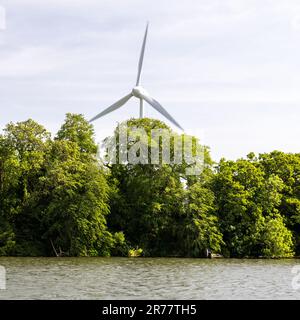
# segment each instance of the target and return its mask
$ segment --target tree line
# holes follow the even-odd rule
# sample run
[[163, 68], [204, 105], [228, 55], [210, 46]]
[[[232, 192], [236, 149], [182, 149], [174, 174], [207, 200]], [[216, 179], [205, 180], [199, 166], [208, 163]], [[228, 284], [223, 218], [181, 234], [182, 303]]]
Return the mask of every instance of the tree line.
[[[31, 119], [21, 122], [7, 124], [0, 137], [0, 255], [25, 256], [126, 256], [130, 254], [140, 254], [148, 256], [204, 257], [207, 249], [227, 257], [292, 257], [299, 254], [300, 248], [300, 154], [285, 153], [278, 151], [257, 155], [250, 153], [246, 158], [234, 161], [223, 159], [216, 163], [211, 159], [208, 147], [204, 146], [204, 168], [200, 175], [192, 176], [186, 174], [186, 164], [174, 165], [162, 164], [111, 164], [100, 162], [96, 155], [98, 148], [95, 142], [93, 126], [79, 114], [67, 114], [65, 121], [54, 137], [41, 125]], [[162, 122], [152, 119], [130, 119], [129, 126], [143, 127], [150, 136], [151, 129], [158, 128], [171, 129]]]

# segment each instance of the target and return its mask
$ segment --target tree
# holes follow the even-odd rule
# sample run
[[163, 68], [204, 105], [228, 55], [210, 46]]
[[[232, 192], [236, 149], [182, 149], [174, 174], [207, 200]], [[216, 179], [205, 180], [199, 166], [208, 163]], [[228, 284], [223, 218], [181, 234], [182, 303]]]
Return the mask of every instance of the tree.
[[[122, 164], [117, 163], [109, 166], [111, 170], [110, 180], [115, 191], [111, 200], [111, 212], [108, 222], [111, 230], [122, 230], [132, 247], [141, 247], [145, 255], [165, 256], [169, 255], [190, 255], [192, 250], [189, 245], [184, 245], [187, 241], [188, 223], [196, 225], [198, 240], [200, 236], [202, 225], [202, 219], [196, 220], [191, 219], [185, 224], [186, 215], [184, 210], [187, 196], [185, 190], [185, 186], [194, 182], [191, 178], [186, 175], [186, 168], [191, 165], [185, 162], [171, 164], [164, 161], [163, 141], [169, 137], [171, 142], [168, 150], [171, 162], [175, 154], [172, 139], [181, 139], [185, 141], [183, 136], [179, 136], [174, 133], [163, 123], [157, 120], [143, 118], [145, 119], [132, 119], [126, 123], [125, 129], [128, 139], [124, 151], [124, 146], [120, 140], [120, 133], [117, 129], [114, 136], [108, 140], [116, 141], [117, 161], [127, 152], [134, 150], [135, 154], [140, 162], [134, 163], [129, 161]], [[153, 130], [161, 129], [161, 139], [153, 141]], [[136, 139], [132, 138], [136, 128], [143, 130], [146, 136], [140, 135]], [[159, 162], [151, 162], [155, 150], [159, 155]], [[210, 224], [214, 223], [213, 217]], [[195, 249], [192, 254], [197, 254]], [[210, 239], [213, 241], [213, 235]]]
[[[51, 144], [45, 160], [44, 175], [40, 177], [38, 189], [39, 194], [42, 189], [42, 196], [38, 200], [42, 223], [44, 228], [43, 238], [47, 240], [48, 250], [62, 250], [66, 255], [109, 255], [111, 249], [116, 241], [111, 233], [107, 230], [106, 217], [109, 212], [108, 201], [109, 187], [106, 181], [106, 174], [103, 167], [99, 165], [95, 156], [97, 148], [93, 138], [94, 131], [91, 125], [81, 115], [67, 114], [65, 122], [59, 130], [55, 139]], [[117, 234], [118, 242], [121, 238]]]
[[180, 227], [181, 232], [183, 232], [182, 236], [185, 255], [193, 257], [200, 257], [205, 255], [206, 249], [210, 249], [216, 253], [221, 253], [221, 246], [225, 244], [222, 239], [222, 234], [219, 229], [219, 223], [218, 218], [215, 214], [215, 198], [214, 193], [204, 184], [207, 182], [197, 182], [188, 188], [187, 193], [185, 216]]
[[[76, 143], [70, 141], [58, 140], [53, 142], [45, 162], [45, 175], [40, 178], [39, 193], [42, 189], [42, 195], [39, 199], [39, 209], [41, 213], [41, 219], [45, 231], [42, 237], [47, 240], [48, 246], [48, 255], [55, 250], [71, 256], [110, 255], [110, 249], [113, 245], [113, 237], [107, 229], [106, 224], [106, 217], [109, 212], [108, 203], [108, 194], [109, 190], [103, 169], [99, 167], [96, 161], [82, 162], [80, 155], [80, 149]], [[53, 247], [51, 249], [50, 242]]]
[[284, 221], [286, 225], [293, 233], [296, 239], [296, 251], [298, 255], [300, 252], [300, 154], [285, 153], [278, 151], [274, 151], [268, 154], [266, 153], [259, 155], [259, 162], [266, 174], [266, 176], [276, 175], [283, 181], [284, 185], [282, 192], [282, 199], [278, 208], [278, 210], [284, 218]]
[[[288, 154], [277, 151], [257, 156], [252, 152], [246, 158], [235, 161], [222, 160], [216, 165], [210, 158], [209, 148], [201, 145], [198, 139], [184, 134], [175, 134], [165, 123], [152, 119], [131, 119], [108, 139], [108, 155], [116, 153], [115, 162], [98, 161], [93, 127], [81, 115], [67, 114], [66, 119], [53, 141], [45, 128], [31, 119], [21, 122], [8, 124], [0, 136], [0, 255], [21, 255], [30, 256], [47, 255], [94, 256], [125, 255], [168, 256], [202, 257], [206, 248], [233, 257], [291, 257], [300, 251], [300, 154]], [[181, 151], [180, 146], [192, 150], [189, 155]], [[196, 161], [196, 165], [190, 161], [189, 156]], [[121, 134], [123, 129], [126, 134], [124, 139]], [[200, 152], [201, 157], [193, 157]]]
[[94, 140], [94, 130], [92, 125], [84, 119], [83, 115], [79, 114], [75, 114], [67, 113], [66, 118], [64, 123], [58, 132], [55, 139], [60, 140], [65, 140], [70, 141], [75, 143], [79, 146], [81, 154], [91, 154], [95, 155], [97, 152], [97, 146]]
[[16, 155], [12, 147], [9, 145], [7, 140], [4, 136], [0, 135], [0, 255], [6, 255], [11, 253], [15, 245], [15, 232], [13, 226], [13, 218], [16, 212], [14, 209], [18, 200], [17, 196], [15, 191], [17, 186], [20, 172], [19, 167], [19, 163]]
[[[217, 200], [217, 210], [220, 221], [221, 228], [229, 255], [234, 256], [255, 256], [268, 255], [271, 251], [273, 256], [280, 255], [290, 256], [290, 252], [292, 252], [292, 244], [289, 240], [286, 246], [287, 250], [270, 250], [270, 238], [274, 241], [274, 247], [282, 248], [282, 237], [288, 239], [289, 231], [281, 223], [281, 217], [278, 209], [281, 203], [284, 184], [280, 177], [274, 174], [266, 175], [260, 163], [256, 161], [254, 157], [248, 160], [240, 159], [235, 162], [222, 160], [219, 165], [217, 174], [214, 179], [214, 190]], [[266, 232], [267, 228], [275, 225], [279, 227], [274, 231]]]
[[8, 125], [0, 139], [0, 233], [0, 254], [28, 255], [29, 256], [58, 254], [63, 253], [69, 255], [109, 255], [111, 250], [117, 252], [121, 251], [125, 241], [121, 233], [110, 234], [106, 225], [106, 217], [109, 212], [108, 201], [109, 187], [106, 181], [106, 173], [96, 160], [95, 153], [97, 148], [92, 136], [93, 132], [92, 127], [79, 115], [68, 115], [66, 122], [61, 128], [57, 137], [54, 141], [50, 139], [50, 135], [43, 127], [32, 120]]
[[[3, 207], [6, 211], [6, 218], [10, 226], [9, 238], [16, 242], [14, 249], [14, 254], [28, 254], [31, 252], [37, 254], [44, 253], [40, 250], [41, 244], [39, 237], [39, 225], [35, 212], [30, 205], [31, 197], [40, 175], [42, 174], [42, 169], [46, 150], [50, 139], [50, 135], [44, 127], [30, 119], [16, 124], [11, 123], [6, 126], [2, 139], [2, 152], [7, 156], [3, 164], [6, 169], [4, 175], [4, 183], [2, 187], [6, 185], [6, 194], [4, 194], [4, 202]], [[5, 175], [12, 180], [7, 184], [5, 184]]]
[[263, 256], [271, 258], [286, 257], [293, 257], [294, 255], [293, 249], [294, 245], [293, 240], [293, 236], [291, 231], [287, 229], [284, 223], [283, 218], [281, 215], [278, 214], [272, 217], [270, 215], [265, 222], [264, 229], [261, 235], [261, 242], [263, 243], [263, 247], [262, 252]]

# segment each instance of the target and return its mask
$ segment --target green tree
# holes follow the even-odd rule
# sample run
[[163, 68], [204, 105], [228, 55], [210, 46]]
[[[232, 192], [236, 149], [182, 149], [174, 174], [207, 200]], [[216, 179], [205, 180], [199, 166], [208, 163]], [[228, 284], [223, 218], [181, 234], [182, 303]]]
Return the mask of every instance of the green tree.
[[[261, 165], [256, 161], [254, 157], [247, 160], [242, 159], [235, 161], [237, 162], [221, 160], [218, 167], [218, 171], [214, 179], [214, 190], [217, 200], [217, 210], [220, 221], [220, 225], [229, 255], [234, 256], [257, 256], [266, 255], [270, 237], [275, 241], [274, 246], [282, 247], [281, 239], [276, 232], [266, 233], [266, 228], [271, 225], [280, 221], [280, 213], [278, 209], [281, 203], [284, 184], [280, 177], [274, 174], [266, 175]], [[292, 243], [288, 241], [287, 246], [286, 256], [291, 255], [287, 252], [292, 252]], [[286, 229], [284, 227], [277, 229], [282, 231], [284, 236]], [[277, 218], [274, 223], [272, 219], [275, 214]], [[262, 236], [268, 234], [269, 238]], [[275, 250], [272, 254], [276, 255]], [[281, 254], [285, 252], [277, 252]]]
[[122, 238], [118, 233], [115, 237], [107, 230], [106, 217], [109, 213], [108, 199], [110, 190], [106, 180], [106, 174], [103, 167], [99, 165], [96, 156], [97, 147], [93, 137], [94, 133], [92, 126], [86, 121], [82, 115], [68, 114], [65, 121], [55, 139], [50, 146], [46, 158], [44, 169], [45, 173], [40, 178], [38, 189], [39, 194], [42, 190], [42, 197], [38, 198], [44, 231], [43, 238], [47, 239], [48, 251], [63, 252], [68, 255], [108, 255], [116, 243], [122, 242]]
[[48, 144], [50, 140], [50, 135], [44, 127], [30, 119], [16, 124], [11, 123], [6, 126], [2, 139], [2, 152], [7, 155], [3, 164], [7, 170], [3, 175], [12, 180], [7, 184], [2, 185], [2, 187], [6, 185], [6, 193], [3, 194], [4, 201], [3, 208], [6, 212], [6, 217], [10, 227], [9, 238], [16, 242], [13, 253], [16, 254], [43, 254], [43, 250], [41, 250], [41, 244], [39, 236], [39, 222], [36, 216], [36, 212], [30, 206], [31, 197], [34, 192], [35, 187], [42, 172], [43, 163]]
[[215, 197], [213, 192], [206, 186], [205, 182], [197, 182], [188, 188], [186, 201], [185, 216], [179, 227], [179, 232], [182, 231], [182, 239], [184, 239], [182, 243], [184, 247], [183, 251], [187, 256], [198, 257], [204, 256], [206, 249], [210, 249], [216, 253], [221, 253], [221, 246], [225, 244], [222, 239], [222, 234], [219, 229], [219, 223], [218, 218], [215, 214]]
[[262, 252], [263, 256], [272, 258], [276, 257], [293, 257], [294, 255], [293, 249], [294, 245], [293, 240], [293, 236], [291, 231], [287, 229], [284, 223], [283, 218], [281, 215], [278, 214], [272, 217], [268, 216], [265, 222], [264, 228], [261, 234], [261, 242], [263, 243], [263, 247]]
[[83, 162], [80, 153], [80, 149], [76, 143], [69, 141], [63, 141], [56, 140], [52, 145], [45, 162], [45, 175], [40, 178], [39, 192], [43, 192], [39, 196], [40, 209], [42, 222], [45, 231], [43, 237], [48, 242], [48, 255], [53, 249], [58, 253], [62, 252], [67, 255], [75, 256], [98, 255], [109, 255], [114, 240], [106, 226], [106, 217], [109, 212], [108, 203], [108, 196], [109, 188], [102, 168], [98, 166], [97, 161], [91, 161]]
[[284, 185], [282, 192], [282, 199], [278, 208], [278, 210], [283, 217], [286, 225], [293, 233], [296, 239], [296, 251], [298, 255], [300, 252], [300, 154], [285, 153], [278, 151], [273, 151], [272, 153], [259, 154], [259, 162], [266, 174], [266, 176], [276, 175], [283, 181]]
[[94, 131], [93, 127], [90, 123], [86, 121], [83, 115], [79, 114], [75, 114], [67, 113], [66, 118], [64, 123], [58, 132], [55, 139], [60, 140], [65, 140], [70, 141], [76, 143], [79, 147], [81, 153], [94, 154], [94, 156], [97, 152], [97, 146], [94, 140]]
[[[115, 191], [111, 199], [111, 212], [108, 222], [112, 230], [122, 230], [132, 247], [141, 247], [145, 255], [165, 256], [170, 255], [190, 255], [192, 250], [187, 243], [188, 224], [195, 226], [197, 240], [201, 238], [202, 219], [197, 220], [190, 217], [190, 222], [184, 222], [186, 218], [185, 209], [185, 204], [187, 197], [184, 186], [196, 182], [186, 175], [186, 168], [191, 165], [185, 162], [176, 164], [164, 163], [163, 158], [163, 140], [171, 134], [170, 160], [174, 159], [174, 139], [183, 139], [183, 136], [176, 135], [163, 123], [157, 120], [143, 118], [145, 119], [131, 119], [125, 128], [128, 137], [130, 137], [135, 128], [143, 129], [146, 135], [135, 139], [128, 138], [128, 145], [124, 149], [117, 129], [111, 140], [116, 142], [117, 160], [139, 142], [139, 147], [136, 151], [142, 163], [134, 163], [128, 162], [121, 164], [114, 164], [110, 166], [111, 172], [110, 180]], [[152, 129], [162, 129], [162, 139], [153, 141]], [[159, 152], [159, 163], [151, 162], [154, 150]], [[144, 152], [144, 158], [140, 152], [143, 148]], [[210, 224], [214, 223], [213, 217]], [[195, 249], [192, 254], [197, 254]], [[210, 239], [213, 243], [213, 235]], [[207, 240], [206, 235], [202, 236]]]
[[52, 141], [49, 134], [43, 127], [32, 120], [8, 125], [0, 139], [0, 242], [0, 254], [29, 255], [52, 255], [56, 252], [71, 255], [109, 255], [112, 249], [116, 252], [122, 251], [125, 241], [121, 233], [110, 234], [106, 225], [106, 217], [109, 212], [108, 201], [109, 187], [106, 181], [107, 174], [97, 161], [95, 156], [97, 148], [93, 138], [92, 126], [79, 115], [68, 115], [56, 139]]
[[[130, 119], [125, 128], [127, 136], [126, 144], [120, 138], [120, 133], [117, 129], [113, 136], [106, 140], [117, 154], [117, 162], [131, 151], [130, 155], [136, 162], [128, 161], [112, 164], [98, 160], [93, 128], [81, 115], [67, 114], [66, 119], [53, 141], [45, 128], [31, 119], [21, 122], [8, 124], [0, 136], [0, 255], [61, 255], [80, 256], [137, 255], [142, 252], [147, 256], [179, 256], [202, 257], [206, 248], [233, 257], [291, 257], [300, 250], [300, 154], [288, 154], [277, 151], [258, 155], [251, 153], [246, 158], [235, 161], [221, 160], [216, 166], [211, 159], [208, 147], [202, 146], [197, 138], [176, 134], [161, 121], [150, 119]], [[190, 175], [189, 169], [194, 168], [184, 153], [175, 153], [177, 144], [192, 148], [193, 157], [200, 150], [202, 157], [197, 163], [200, 172]], [[153, 138], [152, 129], [159, 129], [160, 139]], [[170, 150], [163, 147], [170, 137]], [[145, 132], [145, 137], [139, 133], [139, 128]], [[176, 162], [177, 156], [184, 161]], [[158, 154], [154, 163], [152, 157]]]
[[0, 135], [0, 255], [6, 255], [11, 253], [15, 245], [15, 235], [13, 223], [13, 218], [16, 213], [15, 209], [17, 202], [16, 188], [18, 185], [18, 181], [20, 173], [18, 160], [13, 148], [9, 145], [7, 139], [2, 135]]

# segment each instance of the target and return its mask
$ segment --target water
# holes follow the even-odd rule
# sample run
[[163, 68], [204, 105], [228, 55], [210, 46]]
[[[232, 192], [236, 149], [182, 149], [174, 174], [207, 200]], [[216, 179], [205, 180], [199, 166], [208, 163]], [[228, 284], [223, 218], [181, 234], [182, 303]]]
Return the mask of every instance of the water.
[[[7, 258], [1, 257], [0, 264], [6, 268], [6, 290], [0, 290], [0, 299], [300, 299], [300, 289], [292, 289], [292, 279], [296, 276], [292, 272], [292, 268], [300, 264], [300, 260], [252, 260], [218, 259], [136, 258]], [[300, 287], [300, 276], [298, 282]]]

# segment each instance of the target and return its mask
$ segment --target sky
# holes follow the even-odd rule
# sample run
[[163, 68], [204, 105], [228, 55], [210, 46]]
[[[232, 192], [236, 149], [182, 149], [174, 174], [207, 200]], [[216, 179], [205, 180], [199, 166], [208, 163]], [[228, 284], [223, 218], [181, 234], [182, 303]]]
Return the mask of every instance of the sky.
[[[88, 120], [128, 93], [135, 84], [138, 62], [146, 21], [150, 22], [142, 75], [142, 84], [150, 94], [164, 106], [189, 134], [197, 135], [204, 144], [209, 146], [214, 160], [222, 158], [233, 159], [244, 157], [251, 152], [259, 153], [281, 150], [287, 152], [300, 152], [300, 2], [296, 0], [198, 0], [173, 1], [113, 0], [0, 0], [0, 130], [8, 123], [22, 121], [32, 118], [42, 124], [55, 135], [63, 121], [67, 112], [82, 113]], [[94, 122], [97, 142], [112, 133], [117, 123], [139, 115], [138, 100], [132, 99], [124, 107]], [[164, 120], [162, 116], [146, 105], [145, 116]], [[171, 127], [177, 130], [166, 120]]]

